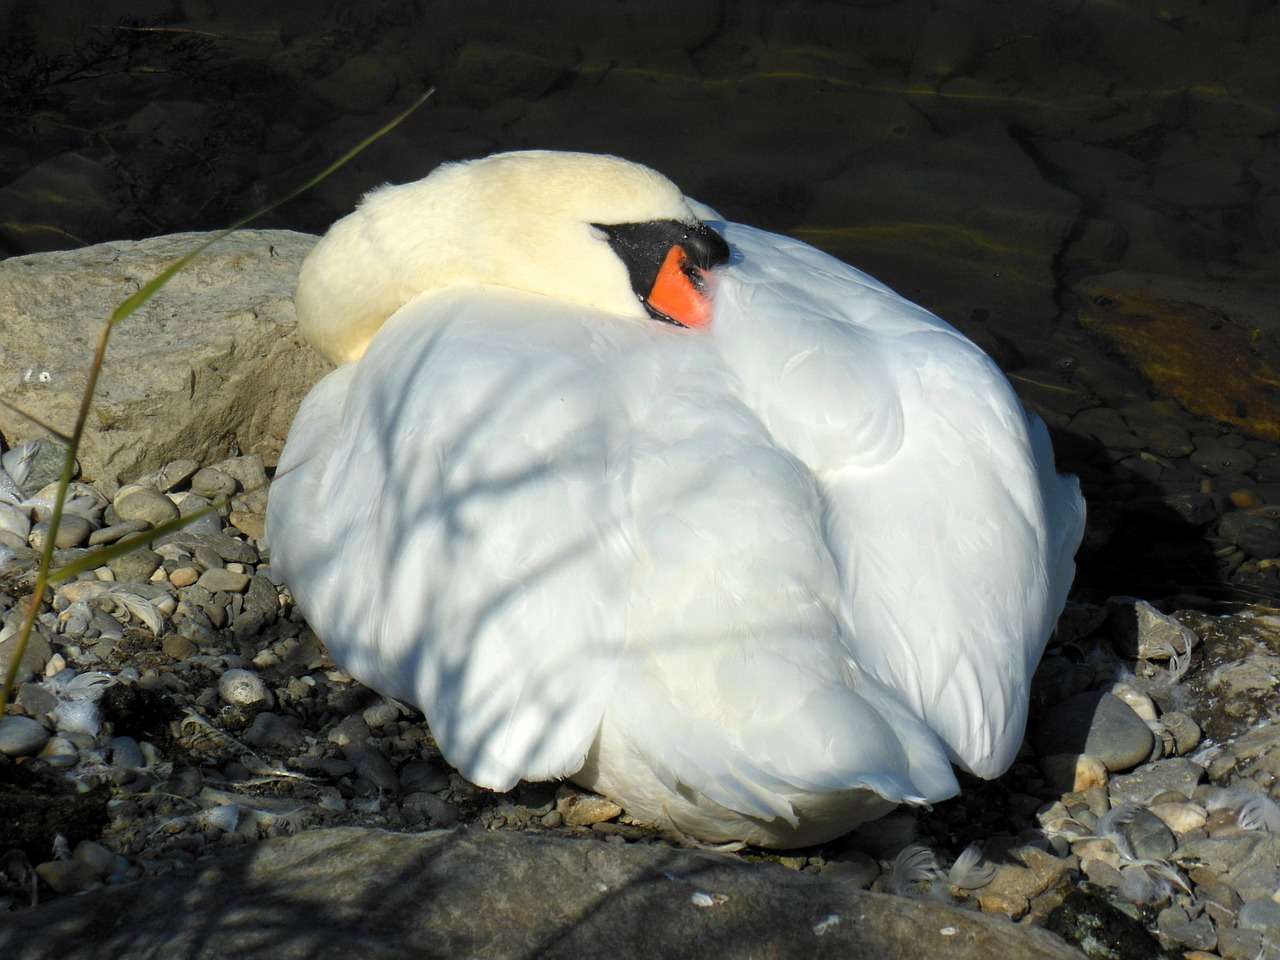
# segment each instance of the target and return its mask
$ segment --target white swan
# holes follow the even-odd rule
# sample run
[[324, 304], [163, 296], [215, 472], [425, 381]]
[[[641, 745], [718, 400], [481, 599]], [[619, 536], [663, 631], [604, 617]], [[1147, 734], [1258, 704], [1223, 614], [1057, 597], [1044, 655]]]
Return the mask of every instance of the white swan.
[[1010, 766], [1024, 732], [1030, 677], [1066, 597], [1084, 517], [1076, 480], [1056, 475], [1044, 425], [1027, 415], [996, 365], [949, 325], [865, 275], [797, 241], [720, 220], [651, 170], [613, 157], [527, 151], [443, 166], [421, 182], [376, 190], [322, 239], [302, 268], [297, 299], [302, 332], [339, 367], [317, 385], [298, 412], [272, 488], [267, 523], [273, 566], [339, 664], [377, 690], [421, 706], [445, 758], [472, 782], [501, 791], [524, 779], [568, 778], [616, 799], [636, 820], [669, 826], [702, 839], [789, 847], [825, 841], [902, 803], [930, 803], [958, 791], [950, 762], [989, 778]]

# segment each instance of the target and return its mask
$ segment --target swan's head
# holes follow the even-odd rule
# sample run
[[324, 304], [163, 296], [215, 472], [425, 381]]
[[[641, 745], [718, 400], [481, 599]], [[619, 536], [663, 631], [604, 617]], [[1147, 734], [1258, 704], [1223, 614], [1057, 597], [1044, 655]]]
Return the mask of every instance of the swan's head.
[[464, 283], [500, 285], [598, 308], [624, 317], [649, 318], [687, 326], [699, 326], [710, 318], [711, 285], [707, 272], [729, 258], [726, 242], [699, 220], [675, 184], [648, 168], [612, 156], [538, 151], [497, 154], [484, 159], [443, 165], [419, 182], [380, 188], [367, 195], [355, 211], [335, 224], [303, 263], [298, 283], [297, 308], [301, 333], [327, 358], [338, 364], [358, 358], [380, 326], [402, 305], [421, 293]]

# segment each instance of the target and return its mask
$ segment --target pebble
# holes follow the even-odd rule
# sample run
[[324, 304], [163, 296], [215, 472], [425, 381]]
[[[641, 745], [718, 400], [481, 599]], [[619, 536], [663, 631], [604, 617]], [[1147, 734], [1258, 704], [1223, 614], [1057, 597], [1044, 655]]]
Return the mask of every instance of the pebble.
[[227, 593], [241, 593], [248, 587], [251, 578], [248, 574], [234, 572], [221, 568], [214, 568], [205, 571], [199, 578], [198, 585], [212, 593], [222, 592]]
[[45, 862], [35, 866], [35, 873], [46, 885], [56, 893], [63, 895], [78, 893], [100, 882], [100, 876], [89, 864], [77, 859]]
[[49, 740], [51, 735], [49, 730], [36, 720], [23, 716], [8, 716], [0, 720], [0, 753], [12, 757], [32, 756], [42, 750]]
[[[94, 528], [87, 519], [70, 513], [64, 513], [60, 520], [57, 535], [54, 541], [55, 549], [65, 549], [81, 546], [87, 542]], [[32, 527], [28, 536], [28, 544], [35, 549], [43, 549], [47, 541], [50, 526], [48, 521], [42, 520]]]
[[224, 672], [219, 679], [217, 689], [222, 699], [233, 706], [270, 708], [274, 702], [274, 698], [264, 681], [255, 673], [246, 669], [234, 668]]
[[31, 529], [31, 523], [26, 511], [13, 504], [0, 502], [0, 532], [10, 533], [25, 545]]
[[1051, 708], [1044, 717], [1035, 737], [1036, 748], [1041, 755], [1068, 754], [1087, 754], [1095, 757], [1113, 772], [1130, 769], [1150, 757], [1154, 744], [1153, 734], [1144, 721], [1121, 700], [1109, 693], [1089, 692], [1071, 697]]
[[586, 826], [616, 818], [622, 813], [622, 808], [611, 800], [596, 795], [580, 793], [567, 787], [560, 787], [556, 794], [556, 810], [560, 813], [564, 823], [571, 825]]
[[305, 738], [299, 728], [282, 717], [270, 711], [264, 710], [255, 716], [250, 726], [243, 734], [243, 741], [254, 746], [291, 749], [301, 745]]
[[115, 514], [120, 521], [139, 520], [145, 521], [154, 526], [179, 517], [178, 508], [169, 497], [152, 488], [136, 485], [123, 488], [118, 494], [114, 503]]
[[151, 524], [144, 520], [128, 520], [97, 529], [90, 534], [88, 544], [92, 546], [115, 543], [129, 536], [151, 529]]
[[211, 500], [230, 497], [236, 491], [237, 483], [234, 477], [216, 468], [208, 467], [198, 470], [191, 478], [190, 489], [193, 494]]
[[114, 558], [107, 564], [117, 581], [147, 581], [160, 566], [163, 560], [159, 553], [149, 549], [141, 548], [132, 551], [122, 556]]

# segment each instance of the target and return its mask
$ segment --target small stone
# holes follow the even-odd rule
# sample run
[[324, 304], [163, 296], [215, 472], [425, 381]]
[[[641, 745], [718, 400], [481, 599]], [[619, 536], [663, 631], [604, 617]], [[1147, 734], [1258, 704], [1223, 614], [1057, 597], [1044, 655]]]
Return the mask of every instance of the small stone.
[[134, 520], [144, 520], [154, 526], [179, 517], [179, 510], [169, 497], [152, 488], [134, 485], [123, 488], [117, 495], [114, 505], [117, 518], [121, 521]]
[[1100, 760], [1087, 754], [1060, 754], [1053, 756], [1045, 757], [1040, 760], [1040, 768], [1046, 779], [1056, 788], [1064, 792], [1082, 792], [1093, 786], [1102, 786], [1108, 782], [1108, 772], [1106, 767]]
[[1167, 733], [1173, 739], [1175, 751], [1178, 756], [1184, 756], [1195, 750], [1201, 741], [1202, 731], [1194, 719], [1184, 713], [1174, 711], [1165, 713], [1161, 717], [1161, 721]]
[[191, 493], [211, 500], [230, 497], [237, 490], [237, 483], [234, 477], [218, 469], [211, 467], [207, 467], [197, 471], [191, 478]]
[[[54, 654], [50, 641], [38, 627], [30, 635], [16, 674], [16, 681], [21, 683], [43, 674], [47, 665]], [[0, 663], [0, 677], [7, 672], [18, 647], [19, 630], [16, 615], [0, 632]]]
[[237, 529], [255, 541], [262, 539], [264, 531], [265, 515], [233, 510], [230, 515], [230, 523]]
[[1172, 801], [1152, 804], [1149, 809], [1175, 834], [1185, 834], [1205, 826], [1207, 819], [1207, 813], [1203, 807], [1190, 801]]
[[1025, 915], [1030, 908], [1030, 902], [1026, 897], [1013, 893], [984, 893], [979, 895], [978, 901], [981, 911], [986, 914], [1001, 914], [1015, 920]]
[[1097, 758], [1112, 772], [1129, 769], [1150, 758], [1154, 743], [1154, 736], [1144, 721], [1122, 701], [1108, 692], [1088, 692], [1071, 697], [1049, 709], [1042, 720], [1034, 738], [1037, 751], [1042, 756], [1070, 753], [1091, 755]]
[[1158, 721], [1158, 713], [1154, 702], [1150, 696], [1127, 683], [1117, 683], [1112, 685], [1110, 693], [1125, 703], [1142, 719], [1149, 724]]
[[1115, 806], [1127, 801], [1144, 805], [1160, 794], [1167, 791], [1177, 792], [1186, 798], [1192, 796], [1198, 784], [1205, 779], [1206, 773], [1204, 767], [1187, 758], [1167, 758], [1152, 763], [1134, 772], [1113, 777], [1109, 786], [1111, 799]]
[[12, 534], [25, 544], [31, 528], [30, 519], [26, 511], [15, 505], [0, 501], [0, 532], [7, 532]]
[[1257, 931], [1272, 941], [1280, 943], [1280, 904], [1271, 899], [1256, 899], [1245, 902], [1240, 908], [1237, 915], [1237, 924], [1240, 929]]
[[128, 861], [124, 858], [96, 842], [87, 840], [78, 843], [72, 855], [74, 860], [84, 863], [90, 867], [98, 878], [105, 878], [114, 874], [121, 873], [128, 869]]
[[384, 699], [368, 706], [362, 713], [362, 717], [371, 729], [376, 729], [397, 721], [400, 715], [400, 709], [394, 704]]
[[612, 801], [594, 794], [581, 794], [564, 786], [557, 790], [556, 801], [556, 808], [560, 813], [566, 824], [573, 826], [587, 826], [615, 818], [622, 813], [622, 808]]
[[399, 781], [391, 765], [380, 751], [366, 741], [352, 741], [342, 747], [344, 757], [354, 765], [357, 774], [372, 783], [381, 792], [395, 794], [399, 788]]
[[876, 860], [862, 851], [850, 850], [829, 857], [821, 872], [822, 877], [836, 879], [845, 883], [850, 883], [862, 889], [868, 889], [881, 874], [880, 866]]
[[60, 895], [68, 895], [80, 892], [100, 882], [100, 877], [90, 865], [80, 860], [73, 859], [61, 861], [49, 861], [35, 866], [35, 872], [47, 886]]
[[263, 711], [256, 716], [246, 731], [242, 735], [242, 739], [251, 746], [266, 747], [276, 747], [291, 749], [300, 746], [304, 741], [304, 735], [298, 728], [279, 715], [269, 711]]
[[447, 774], [434, 765], [423, 762], [410, 762], [401, 768], [399, 778], [402, 789], [406, 794], [425, 791], [432, 793], [438, 793], [450, 787], [450, 780]]
[[88, 540], [88, 545], [93, 546], [115, 543], [131, 535], [144, 532], [151, 529], [151, 524], [144, 520], [130, 520], [116, 523], [93, 531]]
[[1130, 816], [1122, 823], [1122, 833], [1136, 858], [1147, 860], [1164, 860], [1172, 854], [1177, 846], [1176, 840], [1168, 826], [1151, 811], [1143, 807], [1135, 807]]
[[274, 704], [274, 698], [265, 683], [257, 674], [245, 669], [233, 668], [224, 672], [218, 680], [218, 691], [223, 700], [232, 705], [241, 707], [270, 709]]
[[241, 593], [248, 587], [251, 577], [243, 573], [237, 573], [220, 568], [213, 568], [205, 571], [199, 578], [198, 584], [212, 593]]
[[177, 568], [170, 572], [168, 578], [170, 583], [179, 588], [191, 586], [197, 582], [200, 576], [200, 571], [193, 567], [187, 566]]
[[154, 550], [140, 548], [110, 560], [108, 565], [117, 581], [144, 581], [149, 579], [160, 566], [163, 558]]
[[138, 769], [146, 766], [146, 759], [141, 747], [133, 737], [127, 736], [116, 736], [109, 741], [106, 748], [106, 755], [112, 766], [124, 769]]
[[[64, 513], [60, 520], [58, 532], [53, 545], [58, 549], [65, 549], [77, 547], [86, 544], [94, 527], [87, 519], [71, 513]], [[41, 521], [32, 527], [28, 539], [29, 545], [36, 549], [43, 549], [47, 541], [49, 526], [49, 521]]]
[[457, 809], [443, 799], [430, 792], [416, 792], [405, 796], [401, 802], [402, 808], [414, 811], [430, 826], [444, 828], [455, 826], [460, 821]]
[[1025, 845], [1009, 849], [1006, 855], [1010, 861], [997, 865], [996, 871], [989, 884], [984, 887], [984, 893], [995, 895], [1014, 894], [1030, 900], [1056, 884], [1068, 873], [1069, 867], [1066, 862], [1037, 847]]
[[185, 660], [198, 653], [198, 648], [194, 641], [183, 635], [170, 632], [165, 634], [162, 644], [162, 649], [165, 654], [175, 660]]
[[51, 737], [50, 731], [37, 721], [29, 717], [21, 716], [7, 716], [0, 720], [0, 752], [7, 756], [15, 757], [35, 755], [44, 747]]

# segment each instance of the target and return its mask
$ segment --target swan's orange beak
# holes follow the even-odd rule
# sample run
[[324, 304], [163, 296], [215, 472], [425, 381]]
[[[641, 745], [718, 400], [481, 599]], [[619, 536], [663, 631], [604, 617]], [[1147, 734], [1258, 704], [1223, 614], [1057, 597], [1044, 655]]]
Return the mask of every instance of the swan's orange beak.
[[687, 327], [700, 327], [710, 322], [712, 310], [708, 276], [691, 262], [682, 246], [671, 246], [658, 272], [651, 291], [645, 301], [648, 307], [675, 322]]

